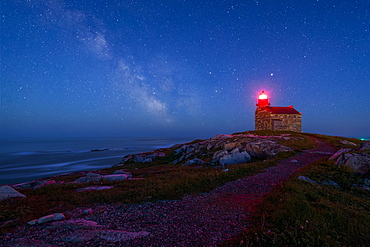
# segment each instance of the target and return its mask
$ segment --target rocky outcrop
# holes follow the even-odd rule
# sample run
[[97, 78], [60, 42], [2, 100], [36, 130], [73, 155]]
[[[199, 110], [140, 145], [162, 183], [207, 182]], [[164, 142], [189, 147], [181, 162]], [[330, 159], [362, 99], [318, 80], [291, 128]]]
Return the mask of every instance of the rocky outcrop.
[[1, 186], [0, 189], [0, 201], [3, 200], [14, 197], [27, 197], [16, 190], [9, 186]]
[[[207, 140], [191, 144], [185, 144], [177, 147], [174, 151], [174, 154], [179, 157], [172, 162], [174, 164], [182, 163], [188, 165], [192, 163], [197, 157], [202, 158], [205, 164], [226, 166], [227, 165], [237, 164], [250, 162], [252, 158], [263, 159], [274, 157], [277, 153], [282, 152], [292, 151], [292, 148], [281, 145], [276, 142], [282, 137], [257, 137], [253, 135], [218, 135]], [[284, 136], [284, 138], [290, 138], [285, 136]]]
[[343, 148], [339, 150], [333, 155], [328, 159], [331, 160], [335, 160], [336, 165], [345, 166], [349, 167], [356, 173], [364, 175], [366, 174], [370, 174], [370, 146], [369, 142], [365, 142], [367, 143], [362, 143], [360, 144], [360, 148]]
[[292, 151], [293, 149], [289, 147], [281, 145], [273, 141], [269, 140], [259, 140], [251, 142], [250, 142], [246, 144], [245, 149], [251, 156], [252, 157], [256, 158], [263, 159], [274, 157], [277, 153], [281, 152], [285, 152]]
[[124, 164], [129, 161], [140, 163], [152, 163], [156, 158], [165, 156], [165, 153], [163, 152], [153, 151], [151, 152], [145, 152], [137, 154], [129, 154], [123, 157], [122, 161], [119, 164], [113, 165], [113, 167], [125, 165]]
[[364, 174], [368, 174], [370, 171], [370, 154], [364, 153], [344, 153], [337, 158], [336, 163], [338, 165], [343, 165], [352, 168], [355, 173]]
[[[223, 166], [232, 164], [247, 163], [253, 158], [262, 159], [267, 159], [273, 157], [278, 153], [292, 151], [292, 148], [278, 144], [280, 140], [299, 139], [301, 138], [291, 137], [287, 134], [276, 136], [259, 136], [248, 134], [241, 134], [237, 135], [216, 135], [215, 137], [205, 140], [197, 140], [191, 143], [177, 144], [172, 147], [175, 158], [172, 162], [172, 164], [181, 164], [185, 166], [190, 165], [206, 165]], [[126, 155], [119, 164], [113, 166], [121, 166], [128, 162], [145, 163], [150, 163], [159, 157], [164, 157], [166, 154], [160, 150], [156, 150], [156, 151], [144, 153]]]

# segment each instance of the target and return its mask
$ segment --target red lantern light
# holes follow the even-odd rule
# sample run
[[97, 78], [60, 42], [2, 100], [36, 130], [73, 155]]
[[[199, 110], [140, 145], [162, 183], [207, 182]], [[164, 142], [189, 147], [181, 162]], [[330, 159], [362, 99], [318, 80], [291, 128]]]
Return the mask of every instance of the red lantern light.
[[270, 105], [269, 100], [267, 94], [266, 95], [264, 91], [261, 91], [263, 92], [259, 95], [257, 105], [260, 108], [264, 108], [269, 106]]
[[262, 91], [262, 92], [259, 96], [260, 101], [261, 100], [265, 100], [269, 98], [267, 96], [264, 92], [265, 91]]

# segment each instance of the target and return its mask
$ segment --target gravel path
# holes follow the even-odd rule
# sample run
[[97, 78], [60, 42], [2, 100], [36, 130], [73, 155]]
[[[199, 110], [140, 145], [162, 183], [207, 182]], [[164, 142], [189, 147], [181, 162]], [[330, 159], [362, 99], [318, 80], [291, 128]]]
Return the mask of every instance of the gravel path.
[[[318, 146], [314, 149], [305, 151], [281, 162], [277, 165], [253, 176], [228, 183], [210, 192], [196, 196], [186, 196], [182, 200], [164, 201], [131, 205], [118, 206], [114, 205], [104, 205], [92, 209], [96, 212], [102, 213], [83, 217], [85, 220], [94, 221], [101, 225], [103, 229], [109, 229], [111, 233], [120, 231], [135, 232], [149, 232], [149, 235], [121, 241], [111, 235], [107, 237], [92, 237], [81, 242], [77, 242], [78, 236], [87, 235], [87, 230], [81, 231], [80, 230], [54, 227], [48, 228], [33, 227], [15, 234], [12, 241], [5, 241], [9, 244], [14, 243], [14, 238], [32, 239], [45, 246], [216, 246], [224, 241], [241, 232], [247, 225], [246, 218], [249, 214], [253, 213], [256, 207], [261, 201], [264, 195], [268, 192], [277, 184], [286, 179], [299, 169], [318, 159], [330, 156], [335, 150], [326, 144], [315, 139]], [[67, 236], [75, 243], [65, 243]]]

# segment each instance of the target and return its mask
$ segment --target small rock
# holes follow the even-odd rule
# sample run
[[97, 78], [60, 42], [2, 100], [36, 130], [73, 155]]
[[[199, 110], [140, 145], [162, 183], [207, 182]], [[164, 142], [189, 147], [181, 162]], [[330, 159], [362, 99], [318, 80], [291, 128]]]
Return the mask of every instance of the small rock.
[[296, 160], [291, 160], [291, 162], [295, 163], [299, 162]]
[[88, 173], [87, 173], [85, 177], [82, 177], [75, 180], [77, 181], [75, 182], [80, 183], [97, 182], [101, 180], [103, 176], [102, 175], [90, 172]]
[[363, 180], [365, 185], [368, 186], [370, 186], [370, 179], [365, 179]]
[[326, 185], [333, 186], [339, 188], [341, 187], [335, 182], [331, 180], [325, 180], [321, 182], [322, 185]]
[[315, 184], [319, 184], [317, 182], [307, 177], [303, 176], [299, 176], [298, 179], [309, 182]]
[[54, 216], [53, 220], [55, 221], [64, 220], [65, 218], [64, 214], [60, 213], [55, 213]]
[[36, 219], [29, 221], [27, 224], [32, 226], [37, 224], [38, 222], [38, 220]]
[[76, 189], [76, 192], [90, 191], [93, 190], [102, 190], [114, 188], [114, 186], [91, 186], [87, 187], [78, 189]]
[[126, 174], [114, 174], [110, 175], [107, 175], [103, 176], [103, 179], [106, 181], [110, 182], [123, 181], [128, 179], [130, 177]]
[[42, 224], [54, 221], [54, 215], [52, 214], [50, 215], [44, 216], [38, 219], [38, 224]]
[[115, 174], [125, 174], [129, 177], [127, 178], [132, 178], [132, 173], [131, 172], [127, 172], [122, 170], [118, 170], [112, 173]]
[[11, 187], [9, 186], [1, 186], [0, 189], [0, 200], [2, 200], [13, 197], [26, 197], [26, 196], [17, 191]]
[[344, 140], [340, 141], [341, 144], [348, 145], [356, 146], [358, 145], [354, 143], [346, 140]]
[[98, 223], [94, 221], [90, 221], [82, 219], [70, 219], [68, 220], [51, 222], [50, 227], [57, 228], [79, 229], [95, 229], [102, 228], [103, 226], [96, 224]]
[[83, 210], [83, 214], [86, 215], [91, 215], [93, 212], [92, 208], [88, 208], [88, 209]]

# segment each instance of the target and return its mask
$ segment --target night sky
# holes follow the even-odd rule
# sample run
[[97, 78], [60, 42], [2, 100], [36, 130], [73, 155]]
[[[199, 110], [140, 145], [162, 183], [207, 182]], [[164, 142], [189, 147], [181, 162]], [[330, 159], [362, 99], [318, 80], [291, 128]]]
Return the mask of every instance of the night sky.
[[272, 106], [294, 106], [302, 115], [303, 132], [359, 137], [370, 137], [370, 4], [368, 0], [334, 1], [324, 0], [288, 1], [266, 0], [222, 1], [208, 0], [122, 0], [118, 1], [56, 0], [3, 0], [1, 8], [1, 135], [7, 137], [110, 137], [141, 137], [146, 136], [193, 137], [204, 138], [223, 133], [228, 134], [239, 131], [254, 130], [254, 114], [257, 96], [263, 90], [267, 92]]

